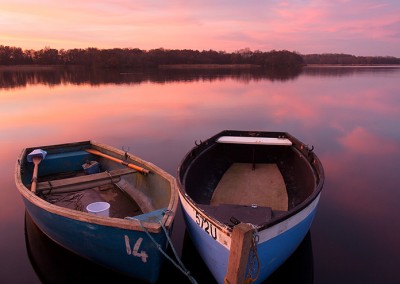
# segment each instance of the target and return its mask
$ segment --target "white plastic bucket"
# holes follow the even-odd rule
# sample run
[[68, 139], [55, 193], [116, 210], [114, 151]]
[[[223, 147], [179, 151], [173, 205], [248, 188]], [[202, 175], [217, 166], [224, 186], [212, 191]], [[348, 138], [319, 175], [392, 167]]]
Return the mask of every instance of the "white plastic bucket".
[[100, 216], [109, 216], [109, 212], [110, 204], [106, 202], [95, 202], [88, 205], [87, 205], [86, 209], [88, 213], [91, 213]]

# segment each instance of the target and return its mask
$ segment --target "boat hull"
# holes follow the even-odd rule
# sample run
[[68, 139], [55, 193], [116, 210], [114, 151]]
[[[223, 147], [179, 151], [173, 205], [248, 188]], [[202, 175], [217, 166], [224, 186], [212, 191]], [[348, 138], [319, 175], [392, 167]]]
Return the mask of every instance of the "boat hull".
[[[159, 277], [160, 270], [165, 258], [157, 249], [155, 245], [148, 237], [145, 232], [122, 229], [117, 229], [107, 226], [79, 221], [55, 214], [50, 213], [24, 199], [24, 203], [28, 213], [41, 231], [58, 244], [80, 256], [111, 269], [129, 276], [138, 279], [151, 283], [155, 283]], [[165, 251], [168, 243], [166, 236], [163, 232], [151, 235]]]
[[[260, 260], [260, 273], [254, 283], [260, 283], [266, 279], [278, 268], [284, 263], [300, 244], [309, 230], [317, 210], [317, 206], [319, 202], [319, 195], [311, 204], [295, 215], [284, 221], [271, 227], [257, 233], [259, 240], [257, 247], [257, 253]], [[217, 228], [218, 233], [210, 233], [205, 230], [206, 227], [210, 228], [210, 225], [204, 226], [199, 226], [198, 218], [194, 217], [201, 215], [201, 210], [193, 206], [183, 198], [181, 196], [180, 200], [186, 226], [189, 234], [195, 246], [206, 265], [218, 283], [224, 283], [225, 276], [228, 269], [229, 249], [221, 243], [216, 240], [212, 235], [225, 234]], [[213, 222], [210, 218], [204, 217], [203, 223], [213, 224]]]
[[[130, 184], [147, 193], [154, 209], [133, 216], [121, 217], [92, 214], [85, 211], [60, 206], [52, 203], [48, 197], [43, 197], [46, 187], [42, 193], [37, 194], [27, 188], [31, 165], [26, 160], [26, 155], [32, 149], [24, 150], [16, 165], [16, 184], [25, 205], [27, 212], [40, 230], [59, 245], [80, 256], [117, 272], [148, 283], [154, 283], [158, 280], [163, 264], [166, 259], [164, 254], [169, 244], [168, 239], [172, 232], [173, 223], [179, 200], [177, 192], [175, 179], [161, 169], [150, 163], [108, 146], [90, 141], [43, 147], [48, 153], [46, 159], [42, 164], [39, 173], [51, 173], [68, 170], [73, 164], [80, 165], [84, 157], [81, 148], [90, 149], [94, 148], [116, 159], [124, 159], [125, 163], [115, 163], [106, 159], [101, 160], [103, 165], [109, 170], [109, 181], [113, 181], [112, 172], [124, 171], [128, 161], [136, 166], [145, 167], [148, 173], [143, 175], [139, 173], [124, 174], [124, 185]], [[86, 182], [87, 176], [73, 178], [59, 179], [59, 181], [69, 184], [73, 181]], [[53, 191], [67, 188], [67, 186], [57, 188], [56, 180], [51, 182]], [[100, 178], [103, 183], [102, 173], [97, 173], [88, 177]], [[133, 190], [134, 187], [125, 186], [125, 190]], [[46, 183], [40, 182], [37, 188]], [[74, 191], [77, 187], [74, 182]], [[120, 203], [115, 203], [115, 208]]]
[[[309, 231], [318, 207], [324, 180], [324, 173], [321, 163], [311, 149], [289, 134], [281, 132], [233, 131], [225, 130], [195, 146], [184, 158], [178, 170], [178, 179], [180, 202], [188, 233], [204, 262], [218, 283], [245, 281], [250, 280], [255, 283], [262, 283], [289, 258], [301, 243]], [[242, 226], [235, 227], [242, 222]]]

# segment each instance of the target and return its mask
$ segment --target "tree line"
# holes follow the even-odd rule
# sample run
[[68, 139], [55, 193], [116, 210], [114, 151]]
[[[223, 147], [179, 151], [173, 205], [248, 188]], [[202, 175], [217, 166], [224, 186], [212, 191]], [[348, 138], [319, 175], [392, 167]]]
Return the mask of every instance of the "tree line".
[[264, 52], [260, 51], [252, 51], [248, 49], [243, 49], [232, 53], [228, 53], [224, 51], [206, 50], [201, 51], [185, 49], [184, 50], [168, 49], [161, 48], [149, 50], [143, 50], [136, 48], [131, 49], [125, 48], [101, 49], [95, 48], [60, 50], [47, 47], [40, 50], [23, 50], [18, 47], [0, 46], [0, 65], [78, 65], [90, 67], [111, 68], [148, 68], [157, 67], [161, 65], [182, 64], [218, 64], [222, 65], [231, 64], [249, 64], [264, 67], [266, 66], [279, 68], [280, 67], [290, 68], [302, 66], [303, 60], [299, 54], [285, 50]]
[[400, 64], [400, 59], [393, 57], [361, 57], [345, 54], [318, 54], [302, 55], [296, 52], [290, 52], [286, 50], [277, 51], [275, 50], [265, 52], [257, 50], [252, 52], [249, 48], [243, 49], [230, 53], [224, 51], [206, 50], [201, 51], [185, 49], [181, 50], [160, 48], [148, 50], [143, 50], [136, 48], [122, 48], [102, 49], [94, 48], [78, 49], [76, 48], [67, 50], [63, 49], [59, 50], [48, 47], [40, 50], [23, 50], [18, 47], [13, 47], [0, 45], [0, 65], [77, 65], [98, 68], [153, 68], [161, 65], [182, 64], [216, 64], [220, 65], [235, 64], [247, 64], [278, 69], [295, 69], [307, 64]]
[[400, 58], [392, 57], [388, 56], [384, 57], [380, 56], [357, 56], [346, 54], [337, 54], [332, 53], [328, 54], [311, 54], [302, 56], [305, 64], [322, 64], [345, 65], [381, 65], [400, 64]]

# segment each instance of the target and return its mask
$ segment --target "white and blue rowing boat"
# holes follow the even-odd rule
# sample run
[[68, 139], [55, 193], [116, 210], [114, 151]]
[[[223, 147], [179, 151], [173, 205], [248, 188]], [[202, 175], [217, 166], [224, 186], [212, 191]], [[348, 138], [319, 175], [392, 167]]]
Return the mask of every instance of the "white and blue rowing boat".
[[260, 283], [266, 280], [296, 249], [308, 232], [316, 213], [324, 181], [324, 173], [322, 165], [312, 149], [288, 133], [281, 132], [241, 131], [225, 130], [195, 146], [184, 158], [178, 170], [178, 180], [179, 194], [187, 231], [200, 255], [218, 283]]

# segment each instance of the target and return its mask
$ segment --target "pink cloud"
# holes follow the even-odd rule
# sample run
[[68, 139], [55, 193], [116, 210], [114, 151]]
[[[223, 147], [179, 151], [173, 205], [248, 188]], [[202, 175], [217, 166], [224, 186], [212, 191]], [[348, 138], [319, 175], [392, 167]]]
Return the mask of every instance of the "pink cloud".
[[[76, 48], [97, 47], [101, 48], [124, 47], [134, 47], [149, 49], [161, 47], [170, 48], [210, 49], [232, 51], [246, 47], [262, 50], [281, 49], [296, 50], [302, 53], [347, 51], [351, 53], [364, 55], [374, 49], [378, 53], [400, 50], [398, 32], [400, 5], [394, 1], [383, 5], [379, 2], [327, 1], [233, 1], [228, 3], [213, 1], [136, 1], [132, 0], [106, 1], [49, 1], [45, 0], [31, 1], [16, 1], [9, 3], [0, 3], [0, 26], [3, 30], [0, 34], [0, 42], [6, 45], [16, 45], [25, 48], [42, 48], [47, 45], [56, 48]], [[394, 54], [382, 54], [387, 55], [400, 56], [398, 52]], [[389, 41], [392, 46], [385, 46]], [[377, 44], [376, 39], [382, 41]]]
[[399, 152], [400, 146], [391, 140], [373, 134], [369, 132], [363, 127], [357, 127], [345, 136], [339, 139], [339, 142], [348, 150], [346, 151], [359, 154], [378, 155], [388, 155], [393, 154]]

